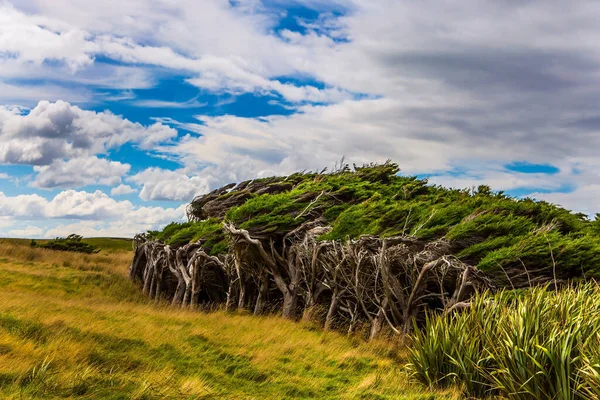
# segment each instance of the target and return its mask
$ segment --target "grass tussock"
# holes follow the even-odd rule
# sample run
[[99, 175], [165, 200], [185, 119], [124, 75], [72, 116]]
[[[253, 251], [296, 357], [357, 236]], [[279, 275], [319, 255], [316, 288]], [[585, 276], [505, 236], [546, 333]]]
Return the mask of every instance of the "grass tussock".
[[297, 324], [274, 317], [257, 317], [219, 312], [205, 313], [177, 309], [147, 301], [127, 278], [127, 269], [132, 253], [112, 250], [90, 255], [29, 248], [28, 242], [0, 241], [0, 398], [11, 399], [35, 398], [135, 399], [284, 398], [406, 399], [461, 398], [453, 389], [429, 390], [410, 382], [404, 367], [406, 357], [404, 348], [396, 343], [384, 341], [368, 343], [334, 333], [325, 333], [309, 324]]
[[448, 316], [431, 316], [428, 320], [425, 329], [414, 334], [409, 352], [412, 372], [418, 380], [431, 387], [462, 386], [467, 396], [490, 396], [495, 395], [515, 399], [591, 399], [600, 398], [600, 287], [594, 283], [587, 283], [557, 292], [542, 288], [532, 289], [521, 293], [503, 292], [493, 296], [483, 295], [477, 297], [468, 311]]

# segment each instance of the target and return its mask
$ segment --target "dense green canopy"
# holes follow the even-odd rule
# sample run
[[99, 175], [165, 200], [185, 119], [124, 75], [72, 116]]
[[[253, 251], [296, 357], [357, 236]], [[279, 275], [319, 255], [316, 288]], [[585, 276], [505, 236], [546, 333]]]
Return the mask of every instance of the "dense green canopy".
[[277, 240], [306, 221], [320, 219], [333, 228], [322, 239], [356, 238], [362, 235], [375, 235], [383, 237], [406, 235], [426, 240], [445, 238], [450, 241], [453, 253], [463, 261], [495, 276], [500, 283], [508, 276], [522, 284], [535, 283], [538, 277], [550, 275], [562, 279], [581, 277], [600, 277], [600, 222], [543, 201], [513, 198], [482, 185], [475, 189], [456, 190], [428, 184], [427, 180], [400, 175], [397, 164], [389, 162], [350, 168], [346, 165], [331, 173], [298, 173], [288, 176], [259, 179], [225, 187], [195, 199], [188, 208], [190, 222], [169, 224], [164, 230], [149, 232], [150, 237], [175, 246], [202, 239], [204, 248], [212, 254], [221, 254], [227, 251], [227, 240], [222, 228], [223, 221], [227, 221], [264, 240]]

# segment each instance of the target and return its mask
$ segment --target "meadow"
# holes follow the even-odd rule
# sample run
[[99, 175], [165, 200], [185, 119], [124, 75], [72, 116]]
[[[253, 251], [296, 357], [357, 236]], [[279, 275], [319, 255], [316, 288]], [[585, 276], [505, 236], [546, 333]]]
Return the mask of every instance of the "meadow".
[[221, 311], [203, 312], [177, 309], [147, 300], [138, 287], [127, 278], [127, 270], [132, 257], [130, 243], [108, 239], [94, 240], [103, 250], [97, 254], [85, 255], [29, 247], [28, 241], [0, 240], [0, 397], [8, 399], [41, 398], [123, 399], [298, 398], [386, 399], [457, 399], [463, 396], [454, 388], [429, 389], [409, 378], [407, 348], [396, 339], [382, 339], [369, 342], [333, 332], [325, 332], [310, 323], [298, 323], [271, 316], [256, 317], [239, 313], [229, 314]]

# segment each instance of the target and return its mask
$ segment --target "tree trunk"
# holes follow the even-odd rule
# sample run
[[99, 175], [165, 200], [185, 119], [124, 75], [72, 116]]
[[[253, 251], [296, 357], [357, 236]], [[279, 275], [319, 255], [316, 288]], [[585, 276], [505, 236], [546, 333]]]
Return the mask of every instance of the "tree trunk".
[[147, 295], [151, 298], [153, 298], [153, 292], [155, 288], [156, 276], [155, 272], [153, 271], [151, 280], [149, 288]]
[[191, 277], [190, 288], [191, 292], [190, 297], [190, 304], [189, 302], [190, 309], [194, 309], [198, 303], [198, 297], [200, 289], [200, 282], [198, 282], [199, 268], [200, 268], [199, 264], [200, 264], [199, 260], [195, 260], [193, 266]]
[[226, 304], [226, 311], [229, 312], [233, 311], [235, 302], [234, 293], [234, 287], [235, 285], [230, 281], [227, 293]]
[[246, 288], [244, 283], [240, 278], [239, 283], [239, 288], [238, 305], [238, 309], [242, 310], [243, 309], [245, 308], [246, 294]]
[[337, 311], [339, 304], [339, 293], [337, 287], [333, 292], [332, 297], [328, 311], [326, 316], [324, 328], [326, 331], [331, 329], [333, 322], [333, 320]]
[[385, 299], [378, 312], [372, 322], [369, 340], [373, 339], [380, 333], [384, 323], [385, 319], [385, 314], [387, 306], [387, 299]]
[[188, 301], [190, 300], [191, 294], [191, 285], [186, 285], [185, 289], [184, 294], [183, 300], [181, 306], [184, 307], [187, 305], [188, 305]]
[[190, 307], [191, 309], [195, 309], [198, 304], [199, 290], [195, 289], [197, 288], [192, 287], [192, 293], [190, 301]]
[[263, 272], [259, 286], [259, 290], [255, 305], [254, 311], [254, 315], [258, 315], [262, 313], [264, 308], [268, 291], [268, 286], [269, 280], [267, 272]]
[[234, 261], [236, 272], [238, 276], [239, 287], [238, 308], [240, 310], [245, 308], [246, 296], [246, 290], [245, 283], [243, 279], [241, 270], [242, 268], [240, 257], [240, 254], [236, 251], [234, 254]]
[[144, 274], [144, 280], [143, 293], [144, 295], [148, 295], [150, 288], [151, 278], [150, 280], [151, 268], [151, 263], [150, 266], [147, 266], [145, 271]]
[[290, 319], [294, 318], [297, 305], [298, 295], [296, 287], [292, 289], [288, 288], [288, 290], [283, 293], [284, 297], [282, 315], [285, 318]]
[[160, 300], [161, 290], [161, 279], [158, 279], [156, 283], [156, 288], [154, 300], [158, 302]]
[[182, 278], [181, 278], [178, 283], [175, 293], [173, 297], [172, 304], [173, 306], [181, 303], [183, 299], [186, 290], [186, 286]]

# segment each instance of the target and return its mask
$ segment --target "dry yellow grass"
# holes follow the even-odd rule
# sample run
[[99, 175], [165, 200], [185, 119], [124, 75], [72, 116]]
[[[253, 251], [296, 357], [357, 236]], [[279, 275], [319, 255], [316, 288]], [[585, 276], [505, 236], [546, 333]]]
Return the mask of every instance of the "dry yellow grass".
[[127, 279], [127, 268], [132, 254], [125, 251], [85, 255], [32, 248], [19, 243], [0, 241], [0, 398], [111, 398], [115, 399], [192, 398], [404, 398], [408, 399], [459, 398], [455, 392], [429, 392], [409, 380], [404, 371], [404, 351], [400, 345], [389, 342], [366, 343], [334, 333], [324, 333], [309, 324], [297, 324], [274, 317], [257, 317], [219, 312], [203, 313], [171, 308], [163, 304], [151, 303], [142, 297], [138, 288]]

